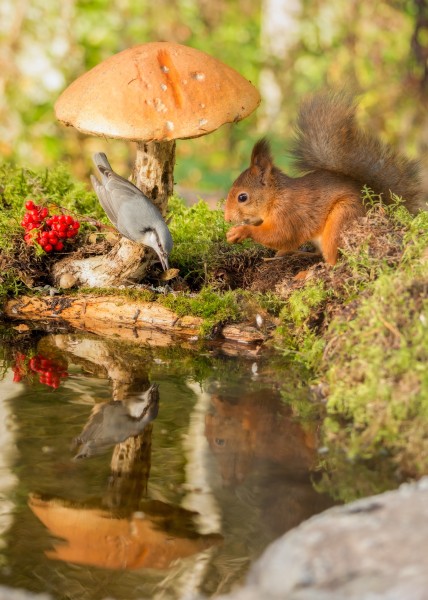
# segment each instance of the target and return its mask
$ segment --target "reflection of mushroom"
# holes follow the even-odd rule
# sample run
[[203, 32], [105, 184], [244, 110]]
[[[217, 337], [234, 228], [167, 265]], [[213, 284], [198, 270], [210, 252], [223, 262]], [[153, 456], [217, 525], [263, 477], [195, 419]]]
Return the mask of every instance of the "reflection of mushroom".
[[[199, 535], [188, 522], [192, 514], [184, 509], [161, 503], [147, 502], [141, 506], [143, 512], [136, 512], [130, 519], [117, 517], [110, 511], [82, 506], [70, 505], [60, 499], [45, 500], [35, 495], [31, 495], [29, 501], [31, 510], [53, 535], [65, 541], [54, 542], [54, 549], [46, 552], [48, 558], [112, 569], [167, 568], [174, 560], [195, 554], [221, 542], [221, 536], [216, 534]], [[175, 532], [173, 522], [177, 522], [178, 527]], [[185, 527], [181, 526], [183, 521], [187, 521]]]
[[[165, 216], [168, 199], [173, 191], [173, 171], [175, 159], [175, 140], [202, 136], [215, 130], [224, 124], [239, 121], [251, 113], [259, 105], [260, 97], [255, 87], [234, 70], [199, 50], [168, 42], [154, 42], [127, 49], [107, 59], [77, 79], [62, 94], [54, 107], [59, 120], [85, 133], [137, 142], [137, 153], [132, 178], [135, 183]], [[70, 264], [64, 262], [64, 268], [54, 268], [55, 283], [59, 283], [63, 272], [72, 273], [80, 283], [95, 286], [115, 285], [125, 280], [140, 279], [146, 267], [141, 261], [145, 255], [144, 248], [133, 249], [121, 239], [121, 249], [112, 255], [107, 264], [100, 263]], [[119, 271], [109, 278], [106, 274], [118, 260], [123, 263]]]
[[175, 158], [175, 140], [202, 136], [215, 130], [223, 124], [238, 121], [246, 117], [258, 106], [260, 99], [258, 91], [245, 79], [233, 69], [199, 50], [169, 42], [154, 42], [127, 49], [107, 59], [72, 83], [59, 98], [55, 107], [57, 119], [85, 133], [137, 142], [137, 154], [133, 177], [138, 187], [165, 213], [168, 198], [173, 191], [173, 170]]

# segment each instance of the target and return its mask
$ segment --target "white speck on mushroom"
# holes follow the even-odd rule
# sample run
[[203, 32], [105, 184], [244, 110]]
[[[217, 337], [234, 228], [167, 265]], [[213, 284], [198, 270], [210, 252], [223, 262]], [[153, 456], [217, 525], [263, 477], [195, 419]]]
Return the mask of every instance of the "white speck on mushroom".
[[187, 79], [183, 79], [182, 82], [183, 85], [187, 85], [188, 81]]
[[172, 131], [174, 128], [174, 123], [171, 121], [166, 121], [165, 126], [166, 124], [166, 129], [170, 131]]
[[206, 119], [200, 119], [199, 122], [199, 126], [202, 126], [208, 123], [208, 120]]
[[200, 105], [200, 108], [205, 108], [206, 104], [205, 106], [205, 103], [200, 103], [199, 107]]
[[157, 112], [167, 112], [168, 109], [167, 108], [160, 98], [154, 98], [154, 107]]
[[204, 81], [205, 79], [205, 74], [201, 72], [196, 72], [192, 74], [192, 76], [195, 80], [200, 81]]
[[166, 91], [167, 89], [167, 85], [165, 84], [161, 84], [160, 86], [163, 91]]
[[161, 67], [162, 72], [167, 73], [169, 72], [169, 68], [167, 66], [163, 65]]

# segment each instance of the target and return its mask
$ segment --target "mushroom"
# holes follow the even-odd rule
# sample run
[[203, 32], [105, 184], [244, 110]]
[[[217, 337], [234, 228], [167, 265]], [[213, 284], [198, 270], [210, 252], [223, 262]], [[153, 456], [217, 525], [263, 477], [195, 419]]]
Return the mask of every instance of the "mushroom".
[[248, 116], [260, 103], [260, 96], [256, 88], [235, 70], [203, 52], [190, 47], [168, 42], [153, 42], [130, 48], [110, 57], [74, 81], [62, 94], [56, 103], [55, 110], [57, 118], [66, 125], [71, 125], [83, 133], [137, 142], [137, 151], [132, 180], [158, 207], [165, 214], [168, 198], [173, 192], [173, 171], [175, 159], [175, 140], [203, 136], [215, 130], [225, 123], [236, 122]]
[[[165, 216], [168, 200], [173, 191], [173, 171], [175, 160], [175, 140], [206, 135], [226, 123], [236, 122], [248, 116], [260, 103], [260, 95], [254, 86], [233, 69], [205, 53], [190, 47], [168, 42], [153, 42], [130, 48], [110, 57], [74, 81], [61, 95], [55, 105], [56, 116], [62, 122], [88, 134], [137, 142], [137, 152], [131, 179]], [[81, 285], [98, 286], [117, 285], [127, 280], [135, 281], [141, 279], [149, 262], [145, 248], [122, 238], [117, 249], [113, 248], [104, 265], [100, 259], [93, 258], [73, 262], [68, 259], [56, 263], [53, 270], [54, 281], [58, 281], [65, 270], [72, 273]]]

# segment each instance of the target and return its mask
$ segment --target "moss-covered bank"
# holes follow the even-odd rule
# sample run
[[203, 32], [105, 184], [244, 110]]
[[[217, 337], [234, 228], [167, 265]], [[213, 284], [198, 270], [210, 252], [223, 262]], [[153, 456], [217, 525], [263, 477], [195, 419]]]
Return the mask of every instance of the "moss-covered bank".
[[[125, 295], [159, 302], [181, 315], [192, 314], [204, 318], [203, 334], [209, 336], [217, 324], [251, 320], [272, 334], [270, 344], [285, 361], [294, 360], [301, 364], [305, 379], [298, 395], [284, 388], [284, 400], [293, 405], [294, 410], [310, 419], [321, 414], [323, 446], [320, 460], [328, 466], [328, 477], [334, 480], [337, 496], [346, 499], [390, 487], [404, 475], [418, 476], [428, 471], [428, 380], [426, 367], [428, 356], [428, 212], [412, 218], [398, 201], [390, 208], [384, 208], [365, 190], [365, 200], [371, 207], [367, 216], [354, 225], [346, 235], [342, 259], [333, 270], [310, 256], [306, 259], [291, 257], [280, 261], [264, 262], [269, 252], [253, 245], [229, 246], [225, 243], [226, 226], [220, 210], [210, 211], [203, 202], [188, 208], [178, 198], [171, 201], [171, 228], [175, 243], [170, 265], [181, 270], [178, 277], [166, 283], [155, 266], [148, 275], [147, 285], [118, 291]], [[62, 166], [52, 172], [34, 173], [4, 165], [0, 169], [0, 294], [5, 297], [22, 293], [40, 293], [40, 288], [49, 283], [50, 265], [56, 258], [24, 244], [20, 224], [25, 199], [59, 205], [82, 217], [83, 225], [75, 246], [69, 249], [85, 255], [102, 251], [111, 242], [100, 224], [107, 223], [93, 193], [73, 182]], [[382, 456], [391, 456], [382, 477], [374, 477], [371, 462]], [[293, 279], [303, 268], [307, 270], [306, 279]], [[348, 473], [352, 463], [352, 485]], [[306, 394], [309, 382], [313, 393]]]

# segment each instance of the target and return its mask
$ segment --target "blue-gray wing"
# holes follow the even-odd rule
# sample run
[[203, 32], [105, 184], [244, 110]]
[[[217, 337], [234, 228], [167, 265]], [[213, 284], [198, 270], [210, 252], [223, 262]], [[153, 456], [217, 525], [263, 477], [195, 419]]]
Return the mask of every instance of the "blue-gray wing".
[[162, 219], [160, 212], [141, 191], [129, 181], [115, 173], [111, 168], [105, 153], [96, 153], [93, 158], [94, 162], [101, 177], [101, 182], [91, 174], [91, 182], [98, 198], [109, 219], [122, 235], [136, 242], [140, 226], [154, 219]]

